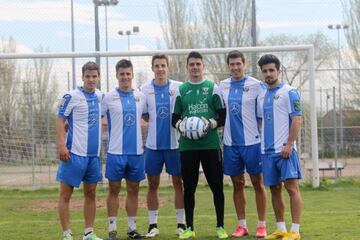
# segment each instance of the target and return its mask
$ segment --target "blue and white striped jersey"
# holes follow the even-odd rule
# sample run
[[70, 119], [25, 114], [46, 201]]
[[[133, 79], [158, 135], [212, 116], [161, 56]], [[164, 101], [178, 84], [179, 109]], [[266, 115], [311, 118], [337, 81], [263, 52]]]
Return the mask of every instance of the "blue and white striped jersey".
[[155, 150], [159, 150], [178, 149], [178, 141], [179, 137], [178, 132], [171, 124], [173, 111], [175, 102], [175, 94], [181, 84], [182, 83], [172, 80], [168, 80], [167, 84], [163, 86], [156, 85], [154, 80], [149, 83], [145, 84], [141, 87], [141, 91], [143, 92], [146, 97], [147, 112], [149, 117], [148, 133], [146, 143], [146, 147]]
[[230, 78], [224, 80], [220, 82], [219, 87], [220, 92], [226, 107], [226, 117], [223, 136], [223, 143], [227, 146], [247, 146], [260, 143], [260, 137], [256, 115], [257, 101], [258, 96], [262, 90], [261, 82], [253, 77], [245, 76], [244, 79], [235, 81]]
[[[257, 117], [262, 118], [261, 145], [261, 149], [262, 153], [279, 153], [287, 142], [291, 125], [291, 118], [294, 116], [302, 116], [301, 105], [301, 99], [297, 90], [283, 82], [274, 88], [268, 88], [259, 94], [258, 109]], [[294, 143], [294, 149], [296, 146]]]
[[88, 93], [81, 87], [80, 87], [68, 92], [64, 95], [59, 109], [58, 116], [67, 120], [68, 124], [68, 128], [66, 145], [70, 152], [77, 155], [86, 157], [95, 156], [99, 156], [101, 144], [101, 104], [103, 97], [103, 93], [96, 89], [94, 93]]
[[102, 106], [102, 116], [107, 115], [109, 138], [108, 153], [122, 155], [139, 155], [143, 153], [143, 146], [141, 128], [141, 120], [142, 114], [146, 112], [146, 108], [144, 95], [136, 89], [128, 92], [121, 91], [118, 87], [116, 89], [106, 94], [105, 95]]

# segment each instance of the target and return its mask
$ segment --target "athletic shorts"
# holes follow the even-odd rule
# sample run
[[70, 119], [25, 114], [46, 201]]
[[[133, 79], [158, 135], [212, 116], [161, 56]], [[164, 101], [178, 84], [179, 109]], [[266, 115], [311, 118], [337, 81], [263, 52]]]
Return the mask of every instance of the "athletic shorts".
[[86, 157], [80, 156], [70, 153], [70, 159], [67, 161], [61, 161], [58, 168], [56, 180], [60, 182], [63, 182], [73, 187], [79, 187], [81, 182], [93, 184], [98, 182], [102, 180], [102, 175], [101, 162], [99, 156], [91, 157]]
[[262, 165], [263, 169], [264, 183], [267, 186], [272, 186], [277, 184], [288, 179], [301, 179], [302, 177], [299, 159], [297, 152], [294, 148], [290, 156], [290, 157], [285, 159], [280, 156], [280, 153], [266, 154], [261, 154]]
[[146, 174], [150, 176], [154, 176], [159, 175], [162, 171], [164, 165], [165, 163], [166, 171], [167, 173], [173, 176], [180, 176], [181, 174], [181, 170], [180, 155], [178, 150], [154, 150], [147, 148], [146, 147], [145, 154], [145, 170]]
[[259, 175], [262, 171], [260, 154], [261, 152], [260, 148], [260, 144], [261, 143], [247, 146], [228, 146], [224, 145], [224, 174], [231, 176], [236, 176], [244, 174], [245, 168], [247, 173], [253, 176]]
[[145, 179], [144, 168], [144, 159], [143, 155], [118, 155], [107, 153], [106, 167], [105, 176], [108, 179], [112, 181], [120, 181], [124, 178], [132, 182], [139, 182]]

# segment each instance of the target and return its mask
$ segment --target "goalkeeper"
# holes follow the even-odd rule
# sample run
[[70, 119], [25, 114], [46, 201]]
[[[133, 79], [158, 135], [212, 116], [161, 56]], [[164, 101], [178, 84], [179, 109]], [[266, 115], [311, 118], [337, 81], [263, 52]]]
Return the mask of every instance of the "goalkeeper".
[[[195, 237], [193, 218], [195, 202], [195, 193], [199, 176], [199, 167], [201, 163], [206, 179], [212, 191], [217, 220], [216, 231], [217, 237], [221, 239], [229, 237], [224, 229], [224, 205], [223, 182], [223, 170], [219, 136], [216, 128], [224, 125], [225, 115], [225, 110], [216, 85], [211, 81], [205, 80], [203, 76], [204, 68], [203, 60], [201, 54], [197, 52], [190, 52], [187, 58], [187, 71], [190, 79], [181, 85], [177, 93], [172, 119], [172, 124], [181, 134], [179, 147], [181, 163], [181, 169], [184, 186], [184, 204], [187, 229], [180, 235], [180, 239], [186, 239]], [[196, 116], [202, 118], [205, 124], [201, 139], [197, 140], [188, 139], [184, 137], [184, 125], [186, 117]]]

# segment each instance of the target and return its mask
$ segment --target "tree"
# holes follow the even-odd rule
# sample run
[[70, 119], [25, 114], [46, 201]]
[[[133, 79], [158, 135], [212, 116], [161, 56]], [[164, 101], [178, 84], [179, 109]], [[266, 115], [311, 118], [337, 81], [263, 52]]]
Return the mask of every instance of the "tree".
[[[164, 10], [162, 15], [159, 10], [159, 16], [162, 23], [161, 25], [167, 47], [170, 49], [179, 49], [194, 48], [199, 47], [195, 37], [198, 29], [197, 24], [197, 19], [193, 10], [193, 5], [190, 5], [187, 0], [179, 0], [175, 1], [169, 0], [164, 0]], [[186, 60], [184, 56], [175, 56], [171, 59], [169, 68], [172, 78], [183, 81], [185, 80], [186, 76], [185, 74], [181, 74], [185, 69], [186, 64]]]
[[350, 65], [354, 70], [345, 72], [347, 76], [345, 80], [346, 85], [345, 87], [347, 94], [343, 94], [346, 101], [343, 102], [348, 103], [359, 110], [360, 106], [360, 100], [358, 96], [360, 92], [360, 85], [358, 81], [360, 77], [360, 71], [359, 67], [360, 61], [360, 0], [350, 0], [346, 1], [342, 1], [344, 10], [345, 19], [349, 26], [348, 30], [345, 33], [346, 39], [349, 47], [351, 51], [352, 56], [349, 60]]
[[[204, 0], [197, 2], [201, 13], [197, 15], [195, 11], [195, 5], [186, 0], [180, 0], [176, 1], [170, 0], [164, 0], [165, 10], [163, 15], [159, 12], [166, 44], [169, 49], [205, 48], [232, 47], [249, 46], [250, 42], [251, 0]], [[205, 62], [207, 66], [207, 71], [214, 77], [216, 81], [225, 78], [227, 70], [225, 59], [225, 54], [221, 55], [210, 55], [205, 57]], [[172, 58], [176, 66], [171, 66], [171, 72], [175, 72], [179, 73], [185, 71], [186, 62], [184, 56]], [[183, 80], [186, 76], [183, 74], [177, 74], [177, 78]]]
[[[297, 36], [284, 34], [276, 35], [272, 35], [261, 42], [262, 45], [266, 45], [270, 46], [277, 45], [291, 45], [310, 44], [314, 45], [315, 49], [314, 56], [315, 54], [315, 70], [319, 69], [319, 68], [331, 63], [331, 58], [336, 56], [336, 49], [333, 45], [329, 39], [325, 34], [321, 32], [316, 32], [318, 33], [307, 35], [301, 35]], [[275, 54], [281, 59], [282, 67], [283, 79], [287, 81], [291, 85], [300, 88], [306, 83], [309, 78], [309, 72], [303, 70], [307, 68], [308, 59], [307, 58], [307, 53], [303, 52], [283, 52]]]

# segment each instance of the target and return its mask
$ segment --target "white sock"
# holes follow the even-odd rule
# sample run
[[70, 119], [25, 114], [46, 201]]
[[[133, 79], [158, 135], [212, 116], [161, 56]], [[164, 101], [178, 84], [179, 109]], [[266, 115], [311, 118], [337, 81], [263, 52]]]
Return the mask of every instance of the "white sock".
[[71, 229], [66, 229], [68, 230], [63, 231], [63, 236], [66, 236], [70, 234], [72, 235], [72, 233]]
[[241, 226], [247, 229], [247, 226], [246, 219], [240, 219], [239, 222], [239, 226]]
[[292, 223], [291, 230], [295, 231], [295, 232], [299, 233], [300, 225], [301, 224], [298, 224]]
[[260, 221], [259, 219], [258, 224], [257, 226], [260, 227], [265, 227], [266, 226], [265, 221]]
[[287, 231], [285, 222], [277, 222], [277, 229], [283, 231]]
[[149, 224], [157, 224], [158, 218], [158, 210], [151, 210], [149, 211], [148, 212], [149, 220]]
[[186, 223], [185, 222], [185, 213], [184, 209], [176, 209], [176, 211], [177, 223], [182, 224]]
[[89, 227], [85, 229], [84, 232], [84, 236], [85, 236], [93, 232], [94, 231], [93, 227]]
[[108, 219], [109, 227], [108, 225], [108, 230], [109, 232], [114, 231], [116, 231], [117, 227], [116, 222], [116, 217], [109, 217]]
[[136, 228], [136, 217], [134, 216], [129, 216], [128, 219], [128, 230], [129, 232], [135, 230]]

